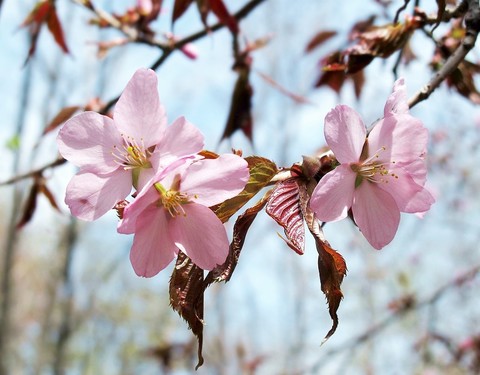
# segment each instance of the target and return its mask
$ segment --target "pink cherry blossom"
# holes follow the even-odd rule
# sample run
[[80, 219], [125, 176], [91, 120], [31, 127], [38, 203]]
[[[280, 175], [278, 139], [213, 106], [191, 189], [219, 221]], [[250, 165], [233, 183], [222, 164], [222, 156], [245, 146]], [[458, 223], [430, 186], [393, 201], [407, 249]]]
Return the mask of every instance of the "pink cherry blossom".
[[327, 222], [340, 220], [347, 217], [349, 209], [352, 209], [354, 220], [370, 244], [376, 249], [380, 249], [392, 241], [399, 224], [400, 212], [413, 213], [425, 213], [435, 201], [425, 186], [427, 169], [424, 161], [429, 133], [420, 121], [409, 114], [406, 91], [404, 80], [400, 79], [395, 83], [394, 88], [385, 105], [384, 116], [374, 127], [368, 135], [364, 123], [354, 110], [344, 105], [339, 105], [326, 115], [324, 132], [327, 142], [340, 164], [337, 168], [327, 174], [319, 181], [310, 199], [310, 206], [319, 220]]
[[141, 189], [154, 175], [158, 169], [163, 168], [178, 158], [191, 157], [203, 148], [203, 135], [192, 125], [183, 118], [178, 119], [168, 128], [165, 111], [159, 100], [156, 74], [152, 70], [140, 69], [132, 77], [115, 106], [113, 118], [89, 111], [78, 115], [67, 121], [60, 131], [57, 140], [59, 150], [63, 157], [79, 167], [80, 171], [72, 179], [68, 186], [65, 200], [73, 215], [85, 220], [95, 220], [114, 207], [116, 203], [122, 200], [131, 192], [132, 188]]
[[135, 233], [130, 258], [133, 268], [139, 276], [152, 277], [162, 270], [173, 260], [180, 250], [190, 257], [195, 264], [203, 269], [209, 270], [224, 262], [228, 254], [229, 244], [225, 229], [222, 223], [209, 207], [222, 202], [241, 192], [249, 178], [248, 164], [243, 158], [228, 153], [215, 159], [207, 159], [185, 162], [179, 166], [181, 161], [173, 164], [160, 172], [152, 181], [153, 183], [142, 190], [132, 203], [125, 208], [122, 219], [118, 227], [118, 232], [126, 234]]

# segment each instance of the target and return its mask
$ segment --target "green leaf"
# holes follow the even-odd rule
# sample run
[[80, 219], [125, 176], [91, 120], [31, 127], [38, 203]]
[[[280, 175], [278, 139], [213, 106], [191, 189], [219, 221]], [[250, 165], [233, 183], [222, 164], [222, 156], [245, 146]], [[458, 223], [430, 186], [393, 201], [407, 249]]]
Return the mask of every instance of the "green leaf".
[[278, 171], [278, 169], [274, 163], [266, 158], [255, 156], [251, 156], [244, 159], [248, 162], [250, 173], [250, 177], [243, 191], [236, 196], [218, 205], [212, 207], [212, 209], [220, 220], [224, 223], [252, 198], [264, 187], [268, 184]]
[[13, 151], [17, 151], [20, 147], [20, 139], [19, 135], [15, 135], [8, 140], [7, 141], [5, 145], [9, 150]]

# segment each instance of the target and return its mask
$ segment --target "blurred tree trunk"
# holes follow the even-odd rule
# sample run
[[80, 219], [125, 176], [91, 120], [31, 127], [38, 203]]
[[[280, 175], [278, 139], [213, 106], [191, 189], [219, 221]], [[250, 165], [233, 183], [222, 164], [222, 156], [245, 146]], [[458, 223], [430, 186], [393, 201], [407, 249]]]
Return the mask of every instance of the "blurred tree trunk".
[[[2, 253], [3, 259], [2, 270], [0, 278], [1, 287], [0, 291], [1, 295], [0, 310], [0, 375], [6, 375], [10, 373], [8, 367], [8, 358], [9, 354], [8, 343], [11, 325], [11, 316], [10, 316], [12, 300], [12, 274], [14, 263], [14, 259], [16, 248], [17, 231], [16, 226], [18, 215], [22, 200], [22, 188], [18, 183], [13, 186], [13, 193], [10, 218], [4, 252]], [[15, 137], [21, 138], [25, 122], [26, 108], [28, 108], [31, 85], [32, 71], [31, 64], [26, 66], [24, 71], [20, 102], [16, 127]], [[14, 160], [12, 168], [12, 176], [19, 175], [21, 152], [21, 143], [19, 148], [13, 151], [14, 155]]]

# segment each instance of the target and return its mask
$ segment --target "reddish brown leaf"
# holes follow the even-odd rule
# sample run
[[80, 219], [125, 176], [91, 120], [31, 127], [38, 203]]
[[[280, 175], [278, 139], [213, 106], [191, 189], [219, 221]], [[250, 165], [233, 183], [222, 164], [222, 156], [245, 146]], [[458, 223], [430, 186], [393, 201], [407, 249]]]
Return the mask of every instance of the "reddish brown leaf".
[[333, 323], [331, 328], [323, 340], [327, 341], [335, 332], [338, 325], [338, 318], [337, 311], [343, 296], [340, 286], [347, 271], [345, 260], [338, 252], [331, 248], [327, 241], [321, 240], [316, 237], [316, 245], [319, 256], [318, 261], [318, 266], [321, 284], [321, 288], [327, 299], [329, 307], [329, 313]]
[[209, 272], [205, 280], [206, 283], [205, 288], [209, 286], [213, 282], [228, 282], [232, 275], [238, 262], [239, 257], [245, 241], [248, 230], [259, 212], [261, 211], [266, 204], [271, 190], [265, 194], [265, 195], [257, 204], [247, 210], [237, 218], [233, 230], [233, 238], [229, 249], [229, 253], [225, 262]]
[[472, 103], [476, 104], [480, 104], [480, 93], [477, 88], [475, 84], [475, 74], [477, 74], [480, 69], [480, 66], [474, 64], [467, 61], [462, 61], [458, 66], [451, 74], [447, 77], [446, 82], [449, 86], [454, 87], [457, 92], [461, 95], [469, 99]]
[[189, 7], [192, 4], [193, 0], [175, 0], [172, 17], [172, 25], [174, 24], [176, 20], [182, 16]]
[[42, 24], [46, 19], [50, 10], [54, 3], [50, 0], [43, 0], [34, 5], [33, 9], [22, 23], [20, 27], [37, 24]]
[[341, 284], [346, 274], [347, 270], [346, 264], [344, 259], [340, 254], [330, 247], [324, 236], [323, 232], [318, 222], [313, 213], [308, 206], [309, 197], [305, 185], [299, 185], [299, 196], [303, 214], [310, 232], [314, 237], [319, 256], [318, 261], [318, 266], [322, 292], [325, 294], [329, 308], [329, 313], [332, 320], [332, 327], [326, 335], [324, 341], [328, 340], [336, 331], [338, 324], [338, 317], [337, 312], [341, 301], [343, 297], [341, 290]]
[[299, 191], [298, 178], [291, 178], [277, 184], [274, 189], [270, 197], [266, 207], [267, 214], [273, 218], [279, 225], [283, 227], [286, 237], [285, 242], [294, 251], [301, 255], [304, 253], [305, 239], [305, 233], [302, 213], [299, 202]]
[[197, 338], [198, 342], [198, 360], [197, 369], [203, 364], [204, 360], [202, 355], [203, 343], [203, 329], [204, 299], [204, 275], [203, 270], [194, 264], [184, 253], [180, 251], [171, 277], [169, 289], [170, 299], [170, 303], [173, 309], [178, 312], [181, 317], [187, 321], [189, 327]]
[[56, 200], [54, 196], [50, 190], [49, 190], [44, 181], [40, 184], [39, 188], [39, 192], [43, 194], [46, 197], [50, 204], [53, 208], [60, 212], [60, 209], [56, 202]]
[[69, 106], [62, 108], [50, 122], [45, 129], [44, 128], [43, 135], [44, 135], [54, 130], [59, 126], [72, 117], [75, 113], [77, 111], [82, 107], [79, 106]]
[[324, 71], [321, 75], [318, 80], [315, 84], [315, 87], [318, 88], [322, 86], [327, 86], [329, 87], [338, 94], [343, 86], [346, 80], [346, 76], [345, 72], [339, 71]]
[[69, 50], [67, 46], [65, 41], [62, 27], [57, 14], [56, 10], [54, 6], [52, 6], [47, 18], [46, 23], [47, 21], [47, 26], [49, 30], [53, 36], [57, 44], [65, 53], [69, 53]]
[[35, 52], [39, 33], [42, 25], [46, 23], [49, 30], [56, 42], [65, 53], [69, 53], [63, 34], [63, 31], [57, 15], [54, 1], [50, 0], [43, 0], [38, 2], [21, 25], [21, 27], [29, 26], [30, 28], [31, 42], [26, 63]]
[[361, 95], [365, 81], [365, 78], [364, 71], [362, 70], [358, 72], [350, 75], [347, 77], [353, 81], [355, 95], [357, 99], [359, 99]]
[[416, 19], [408, 19], [404, 24], [399, 23], [394, 25], [390, 24], [378, 27], [371, 27], [366, 31], [357, 34], [357, 44], [350, 48], [345, 52], [348, 57], [348, 73], [354, 73], [362, 69], [366, 66], [376, 57], [386, 58], [396, 51], [401, 49], [406, 43], [414, 30], [422, 24]]
[[232, 33], [237, 34], [239, 31], [237, 20], [229, 13], [223, 1], [224, 0], [207, 0], [209, 4], [210, 10], [215, 14], [219, 21], [228, 27]]
[[377, 16], [373, 15], [368, 18], [368, 19], [360, 21], [354, 24], [350, 30], [348, 39], [351, 41], [357, 39], [358, 35], [366, 31], [372, 27]]
[[321, 31], [314, 36], [309, 42], [306, 47], [306, 53], [311, 52], [311, 51], [325, 42], [330, 39], [337, 34], [337, 32], [328, 30], [329, 31]]
[[238, 76], [231, 99], [229, 114], [225, 128], [222, 136], [220, 142], [225, 139], [231, 137], [237, 130], [241, 130], [253, 144], [252, 127], [253, 123], [251, 111], [253, 90], [249, 80], [250, 75], [250, 71], [249, 67], [243, 67], [238, 70]]
[[35, 211], [37, 203], [37, 199], [39, 192], [41, 181], [41, 176], [36, 176], [31, 187], [24, 206], [21, 218], [20, 219], [16, 226], [17, 229], [19, 229], [26, 225], [32, 218]]

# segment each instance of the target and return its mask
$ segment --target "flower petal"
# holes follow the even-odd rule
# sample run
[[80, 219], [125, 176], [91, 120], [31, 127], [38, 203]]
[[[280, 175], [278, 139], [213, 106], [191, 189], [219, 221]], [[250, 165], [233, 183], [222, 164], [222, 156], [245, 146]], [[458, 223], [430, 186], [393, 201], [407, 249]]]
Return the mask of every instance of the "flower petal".
[[230, 154], [224, 154], [215, 159], [205, 159], [191, 164], [185, 172], [181, 183], [180, 190], [191, 197], [195, 197], [195, 202], [207, 206], [211, 206], [217, 204], [235, 196], [241, 192], [248, 181], [249, 175], [248, 163], [242, 158], [236, 155]]
[[123, 144], [122, 138], [113, 122], [109, 117], [93, 112], [84, 112], [67, 121], [60, 130], [57, 139], [57, 144], [61, 155], [75, 165], [91, 172], [103, 174], [109, 173], [120, 167], [111, 156], [115, 146]]
[[338, 105], [328, 113], [325, 119], [324, 133], [327, 143], [340, 163], [347, 163], [356, 162], [359, 160], [366, 137], [366, 129], [362, 120], [356, 111], [345, 105]]
[[403, 78], [400, 78], [394, 83], [393, 92], [388, 98], [384, 108], [384, 116], [387, 117], [393, 114], [408, 114], [409, 112], [408, 100], [407, 95], [405, 83]]
[[401, 212], [411, 213], [424, 212], [430, 209], [430, 207], [435, 201], [430, 192], [421, 185], [417, 184], [415, 180], [409, 175], [409, 173], [401, 168], [396, 168], [391, 171], [396, 177], [389, 176], [388, 183], [379, 183], [378, 187], [389, 193], [394, 199], [398, 207]]
[[123, 219], [118, 223], [117, 230], [118, 233], [127, 234], [134, 233], [136, 230], [136, 224], [140, 216], [143, 215], [143, 211], [159, 199], [159, 194], [153, 186], [153, 185], [145, 188], [138, 194], [133, 202], [127, 205], [124, 210], [123, 215]]
[[176, 256], [178, 250], [171, 238], [168, 228], [168, 218], [165, 210], [154, 205], [151, 205], [144, 210], [138, 219], [133, 243], [130, 254], [130, 260], [135, 272], [138, 276], [151, 277], [157, 274], [166, 267]]
[[370, 156], [378, 152], [379, 157], [378, 161], [387, 162], [393, 161], [401, 166], [409, 164], [425, 155], [428, 138], [428, 130], [422, 125], [421, 121], [407, 114], [400, 114], [387, 117], [379, 121], [371, 131], [368, 137], [369, 155]]
[[185, 215], [180, 215], [171, 219], [170, 223], [171, 235], [177, 247], [193, 260], [197, 266], [205, 270], [210, 270], [219, 264], [223, 264], [229, 252], [229, 244], [225, 228], [221, 222], [213, 212], [208, 208], [202, 205], [194, 203], [182, 205], [185, 211]]
[[132, 138], [140, 144], [142, 140], [147, 148], [160, 142], [166, 127], [167, 121], [165, 111], [160, 102], [157, 85], [157, 77], [154, 71], [149, 69], [138, 69], [128, 83], [117, 103], [114, 112], [114, 120], [116, 125], [121, 133]]
[[160, 142], [156, 147], [154, 152], [150, 159], [154, 169], [164, 168], [176, 159], [188, 157], [196, 154], [202, 150], [204, 146], [204, 137], [200, 130], [183, 117], [180, 117], [167, 127], [165, 133]]
[[347, 216], [349, 209], [352, 205], [355, 186], [356, 175], [347, 163], [339, 166], [334, 170], [325, 175], [319, 182], [313, 192], [309, 203], [310, 207], [315, 213], [316, 217], [320, 220], [325, 222], [336, 221], [343, 219]]
[[117, 202], [122, 200], [131, 192], [131, 172], [120, 169], [108, 175], [101, 176], [88, 172], [80, 172], [72, 178], [67, 187], [65, 202], [69, 207], [73, 215], [83, 220], [90, 221], [97, 219], [114, 207]]
[[364, 181], [355, 190], [352, 210], [355, 221], [362, 233], [370, 244], [376, 249], [380, 249], [392, 241], [398, 228], [400, 217], [400, 212], [393, 197], [388, 193], [377, 186], [377, 184]]

